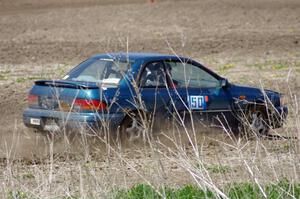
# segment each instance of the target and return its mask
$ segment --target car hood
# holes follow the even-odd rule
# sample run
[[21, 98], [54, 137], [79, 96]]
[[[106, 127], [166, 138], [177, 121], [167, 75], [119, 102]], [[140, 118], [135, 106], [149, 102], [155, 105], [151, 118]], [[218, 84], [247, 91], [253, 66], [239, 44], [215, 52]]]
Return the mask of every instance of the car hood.
[[270, 99], [273, 104], [276, 105], [279, 103], [280, 95], [282, 95], [278, 92], [271, 90], [267, 89], [263, 89], [255, 87], [240, 85], [235, 84], [231, 84], [230, 89], [232, 97], [238, 99], [241, 97], [239, 96], [245, 96], [246, 101], [264, 102], [266, 96]]

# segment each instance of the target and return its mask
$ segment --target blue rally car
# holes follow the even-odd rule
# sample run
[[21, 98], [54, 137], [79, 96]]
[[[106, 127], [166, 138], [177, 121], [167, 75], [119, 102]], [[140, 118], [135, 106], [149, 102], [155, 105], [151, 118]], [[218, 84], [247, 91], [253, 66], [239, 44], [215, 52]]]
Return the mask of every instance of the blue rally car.
[[63, 128], [85, 128], [95, 129], [107, 127], [117, 133], [117, 129], [123, 134], [130, 138], [140, 134], [144, 127], [143, 117], [162, 114], [164, 118], [172, 118], [176, 117], [179, 122], [184, 122], [191, 118], [197, 122], [221, 126], [238, 133], [246, 123], [251, 131], [261, 135], [268, 133], [269, 129], [281, 127], [287, 112], [287, 108], [281, 104], [281, 96], [278, 92], [233, 84], [192, 59], [173, 55], [152, 54], [144, 53], [112, 53], [110, 54], [102, 54], [93, 56], [81, 63], [73, 69], [61, 80], [43, 80], [35, 81], [35, 85], [30, 89], [28, 97], [28, 106], [23, 114], [23, 121], [26, 126], [45, 131], [57, 131]]

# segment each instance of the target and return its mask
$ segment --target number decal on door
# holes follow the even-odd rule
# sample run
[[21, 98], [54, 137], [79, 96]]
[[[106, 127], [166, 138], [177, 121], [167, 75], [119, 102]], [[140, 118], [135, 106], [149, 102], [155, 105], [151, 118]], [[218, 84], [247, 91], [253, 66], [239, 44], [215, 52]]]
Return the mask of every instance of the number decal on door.
[[193, 110], [205, 110], [206, 108], [206, 106], [207, 96], [188, 96], [188, 104], [190, 109]]

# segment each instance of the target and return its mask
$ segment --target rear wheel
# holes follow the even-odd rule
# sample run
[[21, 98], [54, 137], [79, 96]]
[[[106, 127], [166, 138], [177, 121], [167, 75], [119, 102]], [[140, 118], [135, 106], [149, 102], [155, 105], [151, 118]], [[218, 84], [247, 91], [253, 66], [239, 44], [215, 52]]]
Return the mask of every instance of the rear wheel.
[[145, 137], [145, 134], [147, 130], [147, 126], [146, 122], [147, 122], [146, 118], [142, 118], [141, 114], [139, 113], [135, 113], [135, 112], [127, 115], [124, 119], [120, 127], [119, 135], [118, 138], [121, 143], [131, 143]]

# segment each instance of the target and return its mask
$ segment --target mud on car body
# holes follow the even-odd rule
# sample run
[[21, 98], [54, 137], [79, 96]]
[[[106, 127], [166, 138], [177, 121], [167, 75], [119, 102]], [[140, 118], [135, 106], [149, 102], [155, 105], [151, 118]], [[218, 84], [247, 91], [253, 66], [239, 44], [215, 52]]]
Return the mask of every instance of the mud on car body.
[[281, 127], [287, 112], [287, 107], [281, 104], [281, 96], [278, 92], [233, 84], [197, 62], [189, 58], [172, 55], [137, 53], [112, 53], [96, 55], [83, 62], [74, 68], [62, 80], [40, 80], [35, 82], [28, 95], [28, 107], [23, 114], [23, 121], [26, 126], [46, 131], [54, 131], [64, 128], [77, 128], [81, 127], [94, 129], [108, 127], [114, 131], [120, 126], [123, 134], [137, 135], [142, 130], [141, 111], [147, 115], [162, 113], [167, 118], [173, 117], [175, 112], [178, 117], [186, 117], [186, 114], [192, 115], [194, 120], [223, 127], [237, 132], [241, 124], [241, 118], [246, 118], [251, 129], [255, 132], [261, 134], [266, 134], [270, 128], [276, 128]]

